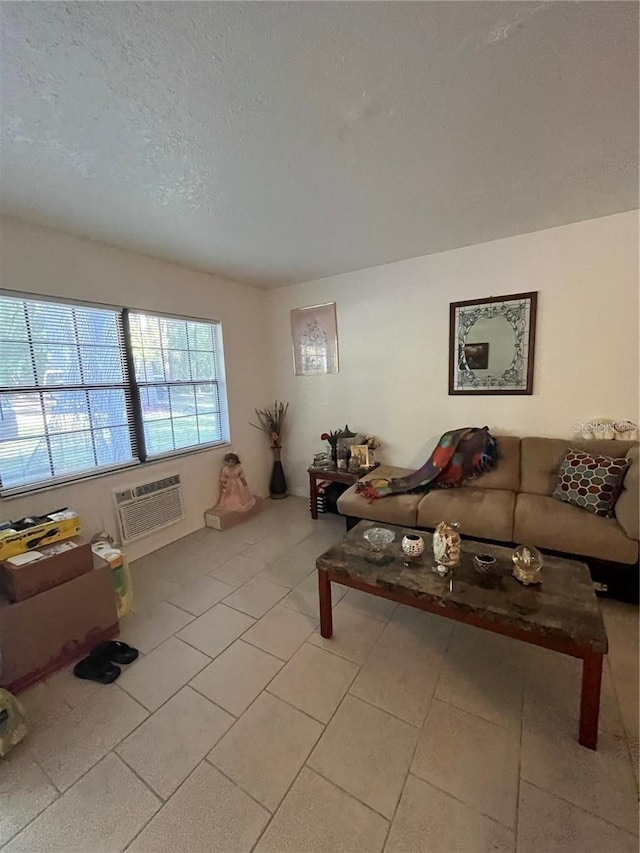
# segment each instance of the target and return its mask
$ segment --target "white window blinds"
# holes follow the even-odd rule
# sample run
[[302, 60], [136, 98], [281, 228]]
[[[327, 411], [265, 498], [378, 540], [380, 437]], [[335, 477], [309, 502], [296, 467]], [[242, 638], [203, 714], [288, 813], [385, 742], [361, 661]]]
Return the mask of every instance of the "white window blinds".
[[222, 353], [220, 324], [117, 309], [72, 304], [4, 293], [0, 295], [0, 488], [5, 495], [48, 484], [72, 479], [227, 440], [226, 424], [221, 414]]
[[138, 387], [146, 457], [151, 457], [204, 444], [219, 442], [224, 439], [219, 390], [220, 358], [219, 324], [172, 318], [133, 311], [127, 313], [134, 368], [135, 380]]

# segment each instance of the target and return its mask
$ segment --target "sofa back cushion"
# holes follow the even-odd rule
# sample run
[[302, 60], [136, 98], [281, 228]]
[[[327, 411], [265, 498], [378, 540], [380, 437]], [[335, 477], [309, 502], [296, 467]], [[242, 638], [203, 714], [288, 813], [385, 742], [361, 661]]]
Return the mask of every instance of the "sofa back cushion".
[[515, 492], [519, 491], [520, 475], [520, 448], [521, 438], [514, 436], [502, 436], [496, 435], [500, 458], [496, 467], [493, 471], [488, 472], [475, 479], [465, 482], [464, 486], [488, 489], [506, 490]]
[[613, 457], [625, 456], [634, 445], [631, 443], [612, 440], [591, 440], [526, 437], [521, 439], [521, 465], [520, 492], [525, 493], [551, 496], [555, 489], [560, 468], [567, 452], [571, 448], [595, 454]]
[[615, 505], [615, 517], [625, 533], [631, 539], [640, 540], [640, 517], [639, 506], [640, 484], [640, 448], [636, 445], [631, 447], [627, 455], [630, 465], [624, 480], [622, 491]]

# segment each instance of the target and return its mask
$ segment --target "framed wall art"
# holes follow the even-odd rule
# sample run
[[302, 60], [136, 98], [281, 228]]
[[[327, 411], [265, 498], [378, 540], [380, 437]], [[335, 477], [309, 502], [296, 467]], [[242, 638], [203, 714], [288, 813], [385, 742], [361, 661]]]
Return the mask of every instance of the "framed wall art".
[[319, 305], [295, 309], [290, 311], [294, 364], [295, 375], [318, 375], [339, 373], [336, 309], [336, 302]]
[[532, 394], [537, 303], [537, 291], [483, 299], [450, 303], [449, 386], [449, 394]]

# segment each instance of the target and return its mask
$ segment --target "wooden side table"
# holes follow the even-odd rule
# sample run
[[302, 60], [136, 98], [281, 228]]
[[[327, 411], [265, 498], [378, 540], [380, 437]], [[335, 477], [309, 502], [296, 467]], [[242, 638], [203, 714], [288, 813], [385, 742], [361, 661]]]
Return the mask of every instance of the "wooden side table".
[[378, 467], [380, 463], [375, 463], [371, 468], [363, 469], [357, 473], [352, 473], [345, 470], [340, 470], [334, 467], [328, 468], [318, 468], [311, 466], [308, 468], [310, 488], [310, 496], [311, 504], [310, 508], [311, 516], [314, 520], [318, 518], [317, 505], [317, 497], [318, 493], [317, 486], [318, 480], [323, 481], [339, 482], [347, 485], [351, 485], [367, 472], [373, 470]]

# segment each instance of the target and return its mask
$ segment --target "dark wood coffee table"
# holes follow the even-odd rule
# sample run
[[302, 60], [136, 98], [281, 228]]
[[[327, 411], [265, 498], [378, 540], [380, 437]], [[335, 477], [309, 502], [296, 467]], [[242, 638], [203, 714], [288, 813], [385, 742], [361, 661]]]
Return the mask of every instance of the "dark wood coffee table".
[[[426, 547], [424, 557], [409, 566], [400, 546], [403, 535], [411, 530], [363, 520], [342, 539], [317, 559], [321, 635], [326, 638], [332, 637], [331, 581], [484, 629], [582, 659], [583, 663], [579, 740], [580, 745], [596, 750], [603, 657], [608, 652], [608, 642], [603, 620], [588, 569], [580, 562], [547, 556], [542, 571], [542, 584], [525, 587], [512, 576], [511, 548], [464, 540], [461, 564], [443, 578], [432, 571], [431, 534], [421, 531]], [[376, 525], [395, 532], [395, 541], [385, 549], [380, 562], [372, 562], [372, 549], [363, 538], [363, 531]], [[489, 553], [496, 557], [496, 564], [491, 574], [482, 576], [474, 570], [473, 556], [480, 553]]]

